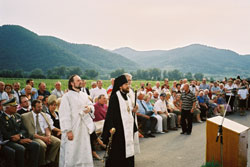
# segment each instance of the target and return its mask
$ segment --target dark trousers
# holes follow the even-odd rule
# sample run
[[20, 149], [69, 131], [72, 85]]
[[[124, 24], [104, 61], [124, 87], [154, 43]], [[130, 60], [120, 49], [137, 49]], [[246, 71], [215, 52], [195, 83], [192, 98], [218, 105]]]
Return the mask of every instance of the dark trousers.
[[206, 118], [207, 117], [207, 113], [208, 109], [205, 107], [201, 105], [200, 104], [200, 108], [201, 114], [200, 113], [201, 118]]
[[[234, 107], [235, 96], [231, 96], [231, 97], [229, 104], [233, 112], [234, 111], [236, 110], [232, 107]], [[230, 96], [226, 95], [226, 102], [228, 103], [229, 98]]]
[[90, 135], [90, 139], [92, 151], [96, 151], [95, 147], [95, 143], [98, 137], [95, 131]]
[[28, 153], [29, 157], [28, 166], [31, 167], [38, 167], [38, 163], [40, 150], [40, 146], [37, 142], [33, 141], [31, 143], [27, 144], [21, 144], [14, 142], [8, 142], [6, 145], [11, 148], [15, 150], [15, 160], [18, 167], [25, 167], [25, 150], [27, 150], [29, 154]]
[[[0, 151], [0, 166], [2, 165], [7, 166], [8, 163], [8, 167], [15, 167], [15, 150], [5, 145], [2, 145], [2, 147]], [[1, 164], [3, 163], [3, 159], [2, 158], [6, 159], [5, 160], [5, 164]]]
[[150, 119], [144, 118], [146, 117], [138, 116], [137, 115], [138, 123], [139, 121], [142, 125], [142, 130], [143, 134], [147, 134], [149, 131], [153, 132], [151, 131], [155, 131], [155, 127], [157, 123], [157, 119], [154, 117], [150, 117]]
[[134, 156], [127, 158], [122, 158], [118, 160], [119, 159], [114, 160], [110, 159], [107, 160], [105, 164], [105, 167], [134, 167]]
[[[182, 109], [181, 116], [181, 120], [182, 132], [186, 133], [184, 132], [191, 133], [192, 131], [192, 114], [190, 110], [186, 110]], [[186, 122], [187, 119], [187, 124]]]

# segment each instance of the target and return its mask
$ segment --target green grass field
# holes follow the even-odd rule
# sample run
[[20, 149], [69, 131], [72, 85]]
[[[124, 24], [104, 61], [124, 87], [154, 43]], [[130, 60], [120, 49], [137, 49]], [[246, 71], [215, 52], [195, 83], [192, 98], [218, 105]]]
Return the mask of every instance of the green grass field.
[[[47, 90], [52, 91], [54, 88], [54, 84], [58, 81], [60, 81], [62, 84], [62, 90], [67, 90], [68, 80], [64, 79], [33, 79], [34, 81], [34, 87], [37, 88], [38, 88], [38, 84], [41, 82], [45, 82], [46, 84]], [[26, 84], [26, 78], [0, 78], [0, 81], [2, 81], [6, 84], [12, 84], [16, 82], [19, 82], [21, 86], [21, 88], [24, 88]], [[132, 81], [132, 87], [135, 88], [139, 88], [140, 83], [143, 82], [146, 84], [148, 82], [152, 84], [152, 88], [154, 86], [156, 81], [136, 80], [138, 81]], [[110, 85], [110, 80], [103, 80], [103, 88], [107, 89], [106, 88]], [[87, 87], [90, 88], [91, 86], [91, 82], [95, 81], [93, 80], [87, 80]], [[163, 81], [160, 81], [162, 86], [163, 82]], [[170, 85], [172, 85], [172, 83], [170, 80]]]

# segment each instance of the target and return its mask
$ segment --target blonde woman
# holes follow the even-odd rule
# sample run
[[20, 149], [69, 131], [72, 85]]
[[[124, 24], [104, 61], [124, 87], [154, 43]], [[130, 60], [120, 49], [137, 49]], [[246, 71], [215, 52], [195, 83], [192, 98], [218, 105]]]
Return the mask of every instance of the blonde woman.
[[162, 116], [161, 118], [160, 114], [159, 116], [155, 110], [153, 110], [153, 107], [151, 103], [150, 102], [151, 97], [150, 97], [148, 94], [144, 96], [144, 100], [146, 103], [147, 107], [149, 110], [155, 112], [153, 113], [155, 114], [151, 115], [157, 119], [157, 123], [155, 127], [156, 131], [156, 133], [164, 133], [163, 130]]

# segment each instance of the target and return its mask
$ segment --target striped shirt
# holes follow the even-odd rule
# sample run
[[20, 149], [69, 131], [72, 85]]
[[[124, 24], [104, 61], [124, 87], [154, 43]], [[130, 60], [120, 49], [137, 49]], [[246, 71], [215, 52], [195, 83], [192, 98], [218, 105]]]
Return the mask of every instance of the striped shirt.
[[194, 102], [196, 102], [196, 98], [194, 94], [189, 90], [189, 91], [188, 93], [184, 92], [182, 92], [181, 97], [182, 105], [182, 109], [185, 110], [191, 110]]

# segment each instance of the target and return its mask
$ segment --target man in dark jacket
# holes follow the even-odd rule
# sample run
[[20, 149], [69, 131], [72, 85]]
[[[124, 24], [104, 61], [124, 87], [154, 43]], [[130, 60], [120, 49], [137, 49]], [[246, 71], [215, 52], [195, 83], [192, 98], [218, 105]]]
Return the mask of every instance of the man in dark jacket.
[[15, 150], [15, 159], [16, 165], [17, 163], [19, 167], [23, 167], [25, 166], [24, 162], [25, 158], [25, 150], [28, 150], [29, 155], [29, 159], [28, 166], [33, 167], [37, 167], [38, 165], [38, 161], [40, 149], [40, 145], [37, 143], [27, 138], [26, 139], [27, 133], [27, 132], [24, 127], [21, 120], [21, 116], [20, 115], [16, 113], [17, 105], [15, 98], [13, 98], [3, 103], [3, 108], [4, 112], [0, 118], [0, 132], [1, 130], [3, 136], [3, 140], [9, 140], [9, 142], [5, 145]]

